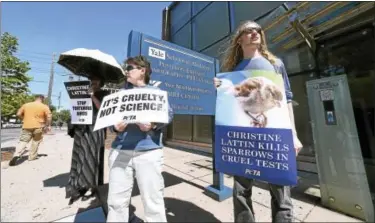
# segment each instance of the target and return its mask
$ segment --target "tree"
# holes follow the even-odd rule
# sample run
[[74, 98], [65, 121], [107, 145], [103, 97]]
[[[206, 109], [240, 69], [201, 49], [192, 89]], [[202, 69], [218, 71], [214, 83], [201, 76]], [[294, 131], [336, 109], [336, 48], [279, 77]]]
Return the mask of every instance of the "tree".
[[62, 122], [67, 122], [70, 118], [70, 110], [61, 110], [59, 113], [60, 118]]
[[[51, 104], [49, 104], [49, 109], [50, 107], [51, 112], [56, 112], [56, 110], [57, 110], [55, 106]], [[48, 105], [48, 104], [47, 103], [47, 105]]]
[[54, 122], [58, 121], [67, 122], [70, 118], [70, 111], [68, 110], [62, 110], [58, 112], [54, 109], [51, 109], [52, 113], [52, 119]]
[[1, 84], [1, 99], [2, 103], [1, 110], [1, 115], [4, 117], [15, 115], [17, 111], [23, 104], [27, 102], [32, 101], [32, 96], [29, 95], [29, 91], [28, 82], [32, 80], [32, 78], [26, 74], [30, 70], [29, 63], [21, 60], [14, 55], [18, 49], [18, 39], [10, 34], [6, 32], [1, 35], [1, 78], [0, 76]]

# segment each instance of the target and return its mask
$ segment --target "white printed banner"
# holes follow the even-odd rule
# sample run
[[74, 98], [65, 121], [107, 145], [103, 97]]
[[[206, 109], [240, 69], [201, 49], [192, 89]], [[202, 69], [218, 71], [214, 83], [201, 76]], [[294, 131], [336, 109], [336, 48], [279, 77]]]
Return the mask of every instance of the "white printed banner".
[[93, 107], [92, 99], [82, 98], [84, 99], [71, 99], [71, 110], [70, 108], [71, 114], [71, 123], [74, 124], [79, 124], [92, 125]]
[[126, 123], [143, 123], [147, 122], [160, 123], [168, 123], [168, 97], [167, 92], [157, 89], [147, 89], [144, 88], [140, 89], [135, 89], [123, 90], [107, 96], [103, 99], [96, 121], [94, 130], [100, 129], [117, 124], [118, 122], [123, 121]]
[[71, 104], [70, 110], [71, 116], [71, 124], [75, 124], [90, 125], [92, 124], [93, 114], [93, 105], [91, 97], [87, 90], [90, 88], [90, 81], [76, 81], [74, 82], [66, 82], [64, 83], [69, 95]]

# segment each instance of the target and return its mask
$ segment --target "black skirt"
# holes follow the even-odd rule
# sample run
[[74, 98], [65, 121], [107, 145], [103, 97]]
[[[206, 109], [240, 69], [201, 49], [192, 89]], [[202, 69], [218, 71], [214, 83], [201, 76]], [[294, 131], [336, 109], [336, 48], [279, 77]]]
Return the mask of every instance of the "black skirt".
[[66, 197], [75, 200], [82, 196], [91, 188], [95, 190], [97, 186], [103, 184], [103, 172], [104, 152], [106, 133], [106, 129], [101, 129], [94, 132], [94, 125], [74, 125], [74, 142], [73, 146], [71, 168], [69, 176], [68, 184], [66, 187]]

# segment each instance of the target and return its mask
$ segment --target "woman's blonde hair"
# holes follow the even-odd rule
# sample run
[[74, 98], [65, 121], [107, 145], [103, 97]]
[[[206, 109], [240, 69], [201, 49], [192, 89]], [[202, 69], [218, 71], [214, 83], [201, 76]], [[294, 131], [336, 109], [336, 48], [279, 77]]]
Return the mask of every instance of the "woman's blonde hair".
[[[224, 55], [222, 61], [222, 71], [225, 72], [229, 72], [233, 70], [243, 58], [243, 53], [240, 45], [238, 42], [238, 40], [243, 33], [251, 26], [252, 27], [259, 27], [260, 29], [260, 25], [253, 21], [248, 20], [250, 21], [245, 21], [239, 26], [230, 40], [228, 48], [224, 51]], [[275, 64], [276, 58], [273, 54], [269, 51], [268, 50], [266, 42], [265, 34], [263, 30], [260, 31], [261, 38], [261, 42], [259, 47], [259, 51], [261, 55], [267, 59], [271, 64]]]

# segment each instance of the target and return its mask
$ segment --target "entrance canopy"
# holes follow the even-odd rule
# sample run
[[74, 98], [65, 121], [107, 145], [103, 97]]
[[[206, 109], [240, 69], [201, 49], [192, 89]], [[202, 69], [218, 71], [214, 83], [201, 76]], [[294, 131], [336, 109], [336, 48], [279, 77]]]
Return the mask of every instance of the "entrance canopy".
[[[327, 32], [331, 31], [335, 28], [348, 28], [341, 25], [348, 21], [361, 16], [361, 23], [374, 21], [373, 13], [374, 15], [375, 2], [300, 2], [293, 5], [284, 4], [275, 9], [266, 16], [256, 21], [261, 24], [267, 34], [267, 42], [271, 51], [284, 51], [295, 47], [304, 42], [304, 40], [299, 33], [297, 33], [291, 24], [291, 19], [294, 18], [299, 21], [302, 26], [309, 34], [315, 40], [319, 39], [325, 36]], [[363, 15], [368, 15], [366, 19], [362, 18]]]

